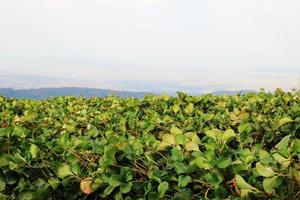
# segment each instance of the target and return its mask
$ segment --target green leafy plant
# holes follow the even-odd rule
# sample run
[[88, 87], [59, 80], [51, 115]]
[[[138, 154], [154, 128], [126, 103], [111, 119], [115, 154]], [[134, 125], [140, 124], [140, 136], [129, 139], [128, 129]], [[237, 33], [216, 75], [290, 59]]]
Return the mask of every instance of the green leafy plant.
[[224, 96], [207, 95], [201, 96], [191, 96], [179, 92], [177, 97], [148, 95], [141, 99], [131, 98], [121, 98], [113, 96], [103, 98], [59, 97], [42, 100], [17, 99], [0, 97], [0, 199], [115, 199], [119, 200], [142, 199], [172, 199], [176, 200], [195, 199], [300, 199], [300, 93], [278, 90], [273, 93], [262, 92], [242, 95]]

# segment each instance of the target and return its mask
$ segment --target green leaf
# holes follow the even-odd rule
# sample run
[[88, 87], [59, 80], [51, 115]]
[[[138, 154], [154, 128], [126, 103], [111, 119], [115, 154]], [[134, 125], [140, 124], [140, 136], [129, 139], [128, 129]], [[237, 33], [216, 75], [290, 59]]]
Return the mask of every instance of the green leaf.
[[165, 192], [167, 191], [169, 187], [169, 183], [165, 181], [163, 182], [161, 182], [158, 187], [158, 191], [159, 195], [160, 198], [164, 196]]
[[179, 134], [175, 135], [176, 144], [178, 145], [179, 144], [183, 145], [184, 143], [185, 145], [185, 136], [182, 134]]
[[184, 160], [184, 156], [182, 152], [178, 149], [177, 148], [173, 148], [172, 151], [172, 157], [171, 157], [173, 161], [178, 162], [182, 162]]
[[71, 167], [70, 166], [66, 164], [64, 164], [60, 165], [57, 169], [57, 174], [59, 178], [64, 178], [68, 176], [72, 176], [73, 174], [71, 170]]
[[188, 142], [185, 144], [185, 149], [188, 151], [200, 151], [199, 148], [198, 144], [192, 141]]
[[182, 188], [187, 186], [192, 180], [190, 176], [181, 175], [180, 177], [179, 175], [178, 182], [178, 187], [181, 187]]
[[240, 134], [249, 134], [251, 132], [252, 128], [250, 124], [249, 123], [245, 123], [240, 125], [239, 124], [238, 131]]
[[191, 189], [189, 188], [184, 188], [180, 190], [179, 190], [172, 199], [173, 200], [187, 200], [191, 199], [192, 194], [193, 194]]
[[56, 190], [60, 183], [58, 180], [52, 177], [48, 179], [48, 183], [50, 184], [52, 188]]
[[182, 131], [182, 130], [177, 127], [173, 126], [170, 130], [171, 134], [175, 135], [184, 133]]
[[211, 164], [209, 162], [206, 158], [202, 157], [200, 157], [200, 156], [195, 159], [195, 164], [200, 168], [205, 169], [207, 170], [212, 168]]
[[226, 168], [232, 164], [232, 159], [230, 158], [224, 159], [226, 158], [221, 158], [217, 163], [217, 167], [221, 169], [225, 169]]
[[0, 179], [0, 192], [5, 190], [6, 184], [5, 182]]
[[259, 152], [259, 158], [260, 162], [264, 164], [268, 164], [272, 162], [273, 162], [273, 160], [269, 153], [267, 151], [260, 149]]
[[211, 185], [215, 187], [213, 188], [218, 188], [220, 183], [223, 181], [223, 177], [218, 173], [214, 172], [210, 172], [206, 174], [205, 173], [204, 177], [207, 182]]
[[263, 181], [263, 186], [264, 190], [268, 193], [272, 193], [272, 192], [280, 183], [279, 178], [278, 180], [278, 176], [272, 176], [274, 177], [265, 178]]
[[294, 139], [293, 142], [293, 147], [292, 145], [293, 151], [294, 151], [299, 153], [300, 151], [300, 139]]
[[256, 191], [257, 189], [246, 182], [240, 175], [236, 175], [235, 177], [237, 185], [240, 189], [245, 189], [253, 191]]
[[272, 169], [268, 167], [264, 167], [261, 163], [257, 162], [259, 163], [256, 163], [256, 169], [258, 173], [262, 176], [267, 177], [271, 177], [275, 175], [275, 173]]
[[31, 144], [30, 149], [30, 151], [32, 158], [36, 158], [37, 156], [38, 151], [39, 149], [35, 144]]
[[222, 141], [225, 143], [230, 139], [236, 135], [232, 129], [227, 129], [222, 135]]
[[9, 165], [9, 161], [5, 158], [4, 159], [4, 155], [3, 158], [1, 155], [0, 160], [0, 167], [6, 166]]
[[120, 185], [121, 184], [120, 177], [116, 175], [112, 175], [109, 180], [109, 182], [108, 182], [110, 186], [116, 187]]
[[287, 148], [290, 140], [290, 135], [288, 135], [284, 137], [279, 143], [275, 145], [275, 149], [276, 148], [279, 150], [283, 150], [284, 152]]
[[120, 189], [121, 193], [126, 194], [124, 193], [129, 193], [131, 191], [133, 184], [132, 182], [127, 182], [129, 183], [123, 183], [120, 185]]
[[104, 198], [108, 196], [112, 193], [115, 188], [115, 187], [110, 185], [108, 186], [107, 186], [101, 195], [102, 198]]
[[292, 122], [294, 121], [289, 117], [285, 117], [281, 119], [280, 120], [278, 124], [279, 127], [284, 125], [285, 124]]

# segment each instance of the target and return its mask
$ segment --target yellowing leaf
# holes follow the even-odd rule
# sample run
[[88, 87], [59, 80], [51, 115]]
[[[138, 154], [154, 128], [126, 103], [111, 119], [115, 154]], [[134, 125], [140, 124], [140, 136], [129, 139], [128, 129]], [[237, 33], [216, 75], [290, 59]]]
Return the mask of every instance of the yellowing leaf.
[[293, 120], [289, 117], [285, 117], [281, 119], [280, 119], [279, 123], [279, 127], [287, 123], [293, 122]]
[[272, 169], [268, 167], [264, 167], [261, 163], [257, 162], [259, 163], [256, 163], [256, 169], [258, 173], [262, 176], [267, 177], [271, 177], [275, 175], [275, 173]]
[[30, 151], [32, 158], [36, 158], [37, 157], [37, 153], [39, 149], [38, 148], [35, 144], [32, 144], [30, 147]]
[[173, 106], [173, 110], [175, 114], [176, 113], [180, 110], [180, 106], [176, 104]]
[[205, 131], [205, 134], [209, 137], [214, 138], [212, 139], [216, 140], [220, 137], [221, 133], [221, 131], [217, 129], [211, 129], [213, 130], [209, 130]]
[[176, 144], [176, 140], [174, 135], [169, 134], [165, 134], [164, 136], [163, 134], [162, 140], [163, 142], [174, 145]]
[[185, 112], [189, 114], [193, 114], [192, 113], [194, 110], [194, 104], [193, 103], [189, 103], [185, 109]]
[[290, 164], [291, 161], [289, 159], [285, 158], [279, 154], [277, 153], [276, 152], [273, 156], [275, 160], [279, 163], [285, 168], [287, 168]]
[[92, 193], [91, 185], [92, 181], [91, 178], [86, 178], [82, 180], [81, 180], [80, 184], [80, 188], [83, 193], [87, 194], [87, 195]]
[[194, 132], [188, 132], [183, 135], [188, 138], [192, 141], [196, 143], [198, 143], [200, 140], [196, 133]]
[[198, 144], [192, 141], [188, 142], [185, 144], [185, 149], [188, 151], [199, 151], [199, 147]]

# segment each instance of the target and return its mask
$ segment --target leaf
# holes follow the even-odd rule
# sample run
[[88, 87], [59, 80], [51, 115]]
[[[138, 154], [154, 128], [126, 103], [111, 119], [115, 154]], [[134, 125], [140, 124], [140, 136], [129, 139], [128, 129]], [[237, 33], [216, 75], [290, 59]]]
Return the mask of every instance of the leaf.
[[236, 175], [235, 177], [237, 185], [240, 189], [245, 189], [249, 190], [256, 191], [257, 189], [246, 182], [240, 175]]
[[236, 135], [232, 129], [227, 129], [222, 135], [222, 141], [225, 143], [230, 139]]
[[192, 141], [185, 144], [185, 149], [188, 151], [200, 151], [199, 148], [198, 144]]
[[56, 190], [60, 183], [58, 180], [52, 177], [48, 179], [48, 183], [50, 184], [52, 188]]
[[185, 137], [190, 139], [192, 142], [199, 143], [200, 140], [198, 136], [195, 132], [188, 132], [184, 134]]
[[245, 189], [241, 189], [241, 196], [242, 198], [246, 198], [249, 194], [250, 193], [254, 192], [252, 191], [254, 190]]
[[215, 187], [213, 188], [218, 188], [220, 183], [223, 181], [223, 177], [218, 173], [214, 172], [210, 172], [206, 174], [205, 173], [204, 177], [207, 182], [211, 185]]
[[185, 139], [186, 139], [184, 135], [182, 134], [179, 134], [175, 135], [176, 144], [181, 144], [181, 145], [185, 144]]
[[158, 187], [158, 191], [159, 195], [160, 198], [164, 196], [165, 192], [167, 191], [169, 187], [169, 183], [165, 181], [163, 182], [161, 182]]
[[293, 151], [294, 151], [299, 153], [300, 151], [300, 140], [298, 139], [294, 139], [293, 142], [293, 147], [292, 145]]
[[64, 164], [60, 165], [57, 169], [57, 174], [59, 178], [65, 178], [65, 177], [73, 175], [72, 170], [71, 172], [71, 168], [70, 166], [66, 164]]
[[180, 177], [179, 175], [178, 182], [178, 187], [181, 187], [182, 188], [187, 186], [192, 180], [190, 176], [181, 175]]
[[182, 131], [182, 130], [177, 127], [173, 126], [170, 130], [171, 134], [175, 135], [184, 133]]
[[180, 106], [177, 104], [175, 104], [172, 108], [174, 113], [176, 113], [180, 110]]
[[108, 186], [107, 186], [101, 195], [102, 198], [104, 198], [108, 196], [112, 193], [115, 188], [115, 187], [110, 185]]
[[0, 160], [0, 167], [6, 166], [9, 165], [9, 161], [3, 156], [3, 158], [1, 155]]
[[222, 159], [218, 161], [217, 164], [218, 168], [223, 169], [224, 169], [231, 165], [232, 163], [232, 159], [230, 158], [226, 159], [224, 158], [220, 158]]
[[127, 182], [129, 183], [123, 183], [120, 185], [120, 189], [121, 193], [126, 194], [124, 193], [129, 193], [131, 191], [133, 184], [132, 182]]
[[36, 158], [37, 156], [38, 151], [39, 149], [35, 144], [31, 144], [30, 149], [30, 151], [32, 158]]
[[[5, 189], [6, 185], [6, 183], [0, 179], [0, 192], [6, 190]], [[2, 193], [0, 193], [0, 194], [1, 194]], [[0, 197], [1, 197], [1, 196], [0, 195]]]
[[178, 162], [182, 162], [184, 160], [184, 156], [180, 150], [176, 148], [173, 148], [172, 151], [172, 157], [171, 157], [173, 161]]
[[209, 162], [206, 158], [202, 157], [200, 157], [200, 156], [195, 159], [195, 164], [200, 168], [205, 169], [207, 170], [212, 168], [211, 164]]
[[265, 178], [263, 181], [263, 186], [264, 190], [268, 193], [272, 193], [272, 192], [277, 185], [278, 187], [279, 181], [278, 176], [272, 176], [274, 177]]
[[259, 152], [259, 158], [260, 162], [264, 164], [268, 164], [272, 162], [273, 162], [273, 160], [269, 153], [267, 151], [260, 149]]
[[91, 185], [92, 181], [92, 179], [90, 178], [84, 178], [86, 179], [81, 180], [80, 184], [80, 188], [82, 192], [88, 195], [92, 193]]
[[289, 117], [285, 117], [281, 119], [280, 120], [278, 124], [279, 127], [284, 125], [285, 124], [292, 122], [294, 121]]
[[264, 167], [261, 163], [257, 162], [256, 165], [256, 169], [258, 173], [262, 176], [267, 177], [271, 177], [275, 175], [275, 173], [272, 169], [268, 167]]
[[276, 148], [279, 150], [283, 150], [284, 152], [287, 148], [290, 140], [290, 135], [288, 135], [284, 137], [279, 143], [275, 145], [275, 149]]
[[110, 186], [116, 187], [120, 185], [121, 184], [120, 177], [116, 175], [112, 175], [110, 178], [108, 183], [110, 184], [108, 185], [112, 185]]
[[176, 144], [175, 136], [170, 134], [164, 134], [162, 138], [162, 141], [169, 144], [174, 145]]
[[173, 200], [187, 200], [191, 199], [192, 194], [193, 194], [191, 189], [189, 188], [184, 188], [180, 190], [179, 190], [172, 199]]
[[190, 103], [186, 106], [185, 111], [186, 113], [191, 114], [193, 113], [194, 109], [194, 104], [193, 103]]
[[209, 130], [205, 131], [205, 134], [209, 137], [215, 140], [216, 142], [217, 139], [221, 134], [220, 130], [216, 129], [211, 129], [213, 130]]
[[240, 134], [249, 134], [251, 132], [252, 128], [250, 124], [249, 123], [245, 123], [240, 125], [239, 124], [238, 131]]
[[274, 159], [279, 163], [285, 168], [287, 168], [290, 164], [291, 161], [289, 159], [285, 158], [279, 154], [278, 153], [274, 153], [276, 154], [273, 154]]

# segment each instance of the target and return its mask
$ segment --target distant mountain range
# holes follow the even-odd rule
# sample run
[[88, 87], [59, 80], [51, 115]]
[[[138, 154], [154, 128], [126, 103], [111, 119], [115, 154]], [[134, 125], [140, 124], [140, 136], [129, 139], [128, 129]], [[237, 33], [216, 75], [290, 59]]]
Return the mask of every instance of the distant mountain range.
[[[0, 95], [3, 95], [7, 97], [22, 98], [41, 99], [48, 98], [56, 96], [74, 96], [95, 97], [103, 97], [111, 95], [116, 95], [122, 97], [132, 97], [141, 98], [146, 95], [151, 94], [157, 94], [159, 93], [142, 92], [122, 91], [103, 89], [90, 88], [72, 87], [62, 87], [58, 88], [49, 88], [27, 89], [22, 89], [4, 88], [0, 88]], [[245, 93], [256, 92], [251, 90], [231, 91], [222, 90], [222, 91], [211, 92], [215, 95], [221, 95], [225, 94], [232, 95], [240, 93], [243, 94]], [[170, 94], [173, 95], [175, 94]], [[202, 94], [197, 94], [200, 95]]]

